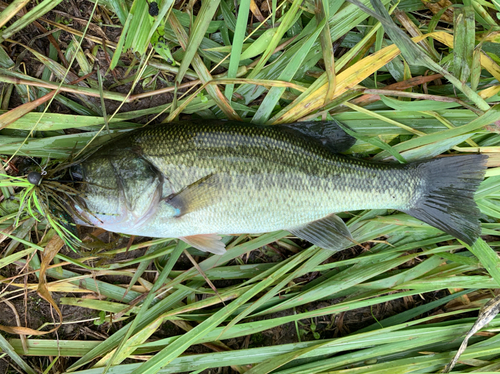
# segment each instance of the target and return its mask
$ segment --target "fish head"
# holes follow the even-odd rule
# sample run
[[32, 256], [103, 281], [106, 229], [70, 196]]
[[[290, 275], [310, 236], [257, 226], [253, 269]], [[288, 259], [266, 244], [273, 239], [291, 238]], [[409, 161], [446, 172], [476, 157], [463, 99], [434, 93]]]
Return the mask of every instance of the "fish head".
[[128, 233], [132, 232], [149, 220], [155, 213], [162, 197], [163, 175], [153, 167], [150, 163], [133, 152], [123, 150], [118, 152], [97, 152], [72, 170], [72, 174], [81, 178], [81, 195], [75, 207], [76, 212], [82, 217], [74, 217], [78, 224], [98, 227], [115, 232]]

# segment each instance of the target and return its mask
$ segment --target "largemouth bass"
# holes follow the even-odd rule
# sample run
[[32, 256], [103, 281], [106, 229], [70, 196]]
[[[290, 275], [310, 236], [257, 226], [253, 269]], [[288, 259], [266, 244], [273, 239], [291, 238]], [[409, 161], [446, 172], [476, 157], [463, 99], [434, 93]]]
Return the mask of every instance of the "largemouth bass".
[[180, 238], [196, 248], [218, 254], [224, 253], [225, 249], [219, 234], [256, 233], [284, 230], [323, 248], [336, 251], [352, 245], [352, 237], [344, 222], [333, 213], [364, 209], [394, 209], [405, 212], [471, 245], [480, 234], [479, 211], [472, 197], [484, 176], [487, 156], [475, 155], [448, 157], [407, 164], [375, 163], [344, 156], [338, 153], [350, 147], [355, 140], [342, 131], [334, 122], [324, 123], [317, 122], [275, 126], [261, 126], [238, 122], [206, 121], [202, 122], [181, 122], [151, 126], [132, 131], [109, 142], [83, 159], [73, 170], [83, 181], [76, 209], [79, 223], [101, 227], [109, 231], [139, 236]]

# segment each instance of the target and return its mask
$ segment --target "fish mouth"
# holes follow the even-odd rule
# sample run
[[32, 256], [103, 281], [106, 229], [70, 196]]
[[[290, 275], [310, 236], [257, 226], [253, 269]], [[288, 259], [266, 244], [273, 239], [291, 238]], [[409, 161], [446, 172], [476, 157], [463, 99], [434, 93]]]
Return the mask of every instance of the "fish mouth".
[[[96, 211], [92, 211], [75, 203], [74, 209], [77, 214], [73, 218], [76, 224], [84, 226], [102, 228], [109, 231], [125, 234], [139, 230], [144, 226], [147, 225], [156, 213], [161, 200], [161, 188], [157, 188], [149, 203], [143, 214], [138, 214], [132, 210], [127, 200], [123, 191], [120, 191], [120, 198], [118, 211], [112, 214], [102, 213]], [[86, 206], [85, 202], [81, 205]]]

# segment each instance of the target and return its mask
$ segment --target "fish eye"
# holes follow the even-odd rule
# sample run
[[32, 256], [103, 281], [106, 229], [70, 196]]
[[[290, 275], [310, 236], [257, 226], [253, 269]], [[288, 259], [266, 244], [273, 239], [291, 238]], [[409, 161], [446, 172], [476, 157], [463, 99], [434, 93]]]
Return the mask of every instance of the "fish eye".
[[40, 185], [40, 184], [42, 180], [42, 174], [38, 172], [30, 172], [27, 177], [29, 183], [30, 183], [36, 186]]
[[82, 165], [74, 165], [70, 167], [69, 173], [72, 180], [75, 181], [79, 182], [83, 181], [83, 170], [81, 166]]

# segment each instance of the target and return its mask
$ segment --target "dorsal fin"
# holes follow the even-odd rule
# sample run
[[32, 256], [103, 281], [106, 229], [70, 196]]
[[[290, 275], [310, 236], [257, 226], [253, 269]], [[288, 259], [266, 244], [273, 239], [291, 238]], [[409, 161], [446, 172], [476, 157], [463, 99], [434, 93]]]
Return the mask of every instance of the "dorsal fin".
[[336, 153], [344, 152], [355, 144], [356, 140], [355, 138], [349, 135], [339, 126], [335, 120], [331, 121], [313, 121], [299, 122], [291, 124], [280, 125], [280, 127], [286, 131], [291, 131], [300, 133], [302, 136], [304, 135], [316, 142], [329, 149], [331, 152]]

